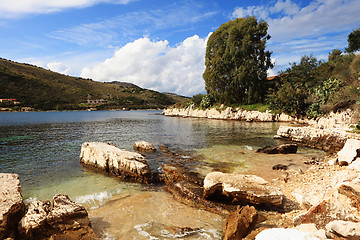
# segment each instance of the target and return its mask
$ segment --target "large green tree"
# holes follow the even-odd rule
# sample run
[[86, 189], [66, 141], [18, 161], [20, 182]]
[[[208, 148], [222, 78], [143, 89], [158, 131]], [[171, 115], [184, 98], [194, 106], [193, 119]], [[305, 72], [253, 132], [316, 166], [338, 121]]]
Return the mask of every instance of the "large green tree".
[[346, 48], [346, 51], [350, 53], [355, 51], [360, 50], [360, 26], [359, 28], [351, 32], [348, 36], [348, 48]]
[[271, 37], [267, 34], [268, 24], [264, 21], [259, 21], [254, 17], [250, 16], [246, 18], [240, 18], [233, 20], [221, 25], [209, 38], [207, 45], [205, 61], [206, 69], [203, 75], [207, 92], [214, 97], [216, 102], [227, 103], [250, 104], [262, 101], [265, 96], [267, 71], [272, 66], [271, 61], [271, 52], [265, 50], [266, 46], [266, 42]]

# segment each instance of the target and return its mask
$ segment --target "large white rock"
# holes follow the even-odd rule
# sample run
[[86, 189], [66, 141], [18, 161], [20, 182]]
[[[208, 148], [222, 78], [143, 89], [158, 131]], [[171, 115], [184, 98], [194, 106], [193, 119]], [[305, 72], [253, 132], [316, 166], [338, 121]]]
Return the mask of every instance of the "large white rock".
[[272, 229], [267, 229], [261, 232], [256, 236], [255, 240], [321, 240], [309, 233], [304, 232], [294, 229], [274, 228]]
[[345, 143], [344, 147], [338, 152], [338, 159], [339, 163], [345, 162], [349, 164], [358, 157], [360, 156], [360, 140], [354, 139], [348, 139]]
[[204, 198], [217, 198], [219, 194], [225, 195], [229, 198], [234, 202], [244, 203], [261, 204], [266, 204], [279, 207], [282, 205], [284, 196], [281, 192], [280, 189], [269, 185], [269, 183], [260, 177], [253, 175], [232, 174], [228, 174], [220, 172], [212, 172], [207, 175], [204, 180]]
[[331, 222], [326, 225], [326, 233], [328, 237], [330, 237], [335, 238], [340, 236], [345, 238], [347, 239], [356, 240], [360, 239], [360, 223], [358, 222], [354, 222], [338, 220], [336, 220]]
[[122, 178], [128, 178], [144, 182], [148, 182], [151, 178], [151, 172], [146, 160], [141, 154], [133, 152], [122, 150], [112, 145], [106, 143], [98, 142], [86, 142], [82, 144], [80, 158], [80, 162], [86, 166], [90, 166], [105, 172], [118, 176]]

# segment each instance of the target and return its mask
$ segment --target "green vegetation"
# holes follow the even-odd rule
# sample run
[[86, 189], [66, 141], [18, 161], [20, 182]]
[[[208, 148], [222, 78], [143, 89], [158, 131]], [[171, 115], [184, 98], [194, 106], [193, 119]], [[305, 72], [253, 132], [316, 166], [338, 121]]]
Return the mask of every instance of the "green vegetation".
[[[119, 109], [126, 108], [139, 109], [162, 108], [178, 103], [186, 102], [188, 98], [183, 97], [173, 94], [165, 94], [150, 90], [143, 89], [133, 84], [117, 82], [107, 83], [103, 83], [81, 78], [67, 76], [60, 74], [31, 65], [18, 63], [10, 61], [4, 59], [0, 59], [0, 98], [15, 98], [22, 103], [18, 107], [25, 106], [34, 108], [40, 110], [69, 110], [94, 108], [101, 109]], [[99, 103], [92, 103], [88, 104], [87, 100], [103, 100]]]
[[358, 50], [360, 50], [360, 26], [359, 28], [355, 30], [348, 35], [348, 48], [346, 48], [346, 51], [350, 53], [354, 52]]
[[205, 60], [206, 69], [203, 76], [207, 93], [214, 97], [214, 101], [229, 104], [249, 104], [261, 102], [264, 98], [266, 89], [264, 84], [267, 75], [266, 71], [272, 66], [270, 57], [271, 53], [265, 50], [266, 41], [271, 38], [267, 33], [268, 26], [266, 22], [262, 21], [258, 22], [255, 17], [248, 17], [246, 18], [239, 18], [221, 25], [209, 38], [207, 44]]

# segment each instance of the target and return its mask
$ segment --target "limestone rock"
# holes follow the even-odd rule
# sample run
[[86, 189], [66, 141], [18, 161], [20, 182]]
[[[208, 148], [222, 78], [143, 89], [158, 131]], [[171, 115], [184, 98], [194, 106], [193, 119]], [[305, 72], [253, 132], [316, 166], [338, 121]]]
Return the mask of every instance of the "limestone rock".
[[258, 149], [256, 152], [262, 153], [273, 154], [287, 154], [296, 153], [298, 148], [299, 147], [295, 144], [281, 144], [283, 145], [275, 146], [276, 147], [267, 146], [263, 148]]
[[356, 240], [360, 239], [360, 222], [354, 222], [346, 221], [336, 220], [331, 222], [326, 225], [326, 236], [330, 238], [337, 239], [335, 238], [342, 237], [351, 240]]
[[267, 181], [257, 176], [253, 175], [232, 174], [228, 174], [220, 172], [213, 172], [208, 174], [204, 180], [204, 196], [206, 199], [217, 198], [223, 198], [224, 196], [234, 203], [245, 204], [243, 203], [260, 204], [265, 204], [271, 206], [280, 207], [283, 203], [284, 196], [278, 188], [270, 186]]
[[275, 228], [271, 228], [273, 229], [267, 229], [261, 232], [256, 236], [255, 240], [306, 240], [320, 240], [320, 239], [314, 236], [313, 236], [309, 233], [303, 232], [299, 230], [293, 229]]
[[93, 230], [92, 230], [90, 221], [87, 212], [84, 207], [71, 201], [66, 195], [56, 195], [53, 199], [53, 207], [49, 201], [34, 201], [28, 205], [26, 213], [19, 223], [19, 229], [20, 239], [56, 239], [97, 239]]
[[125, 151], [108, 144], [99, 142], [86, 142], [82, 144], [80, 157], [80, 161], [83, 165], [88, 166], [119, 177], [125, 179], [136, 180], [140, 182], [151, 182], [151, 172], [147, 162], [145, 158], [141, 154], [133, 152]]
[[354, 139], [348, 139], [345, 143], [344, 147], [338, 152], [338, 160], [339, 164], [345, 162], [348, 164], [349, 164], [358, 157], [360, 157], [360, 140]]
[[135, 142], [133, 148], [135, 148], [133, 149], [137, 151], [148, 152], [156, 152], [156, 149], [153, 144], [150, 143], [145, 141], [139, 141]]
[[241, 239], [248, 235], [250, 231], [254, 228], [257, 222], [258, 218], [258, 213], [256, 209], [252, 206], [251, 207], [247, 205], [242, 207], [238, 206], [237, 210], [233, 212], [230, 213], [227, 218], [225, 224], [223, 228], [224, 237], [223, 240], [232, 240]]
[[349, 183], [343, 183], [327, 198], [321, 202], [316, 205], [311, 207], [308, 211], [298, 216], [294, 220], [295, 224], [308, 223], [315, 223], [319, 228], [323, 228], [329, 223], [335, 220], [353, 221], [356, 222], [360, 221], [360, 179], [356, 179]]
[[21, 218], [24, 212], [24, 205], [21, 193], [21, 188], [18, 174], [0, 173], [0, 239], [4, 239], [8, 237], [16, 238], [17, 225]]

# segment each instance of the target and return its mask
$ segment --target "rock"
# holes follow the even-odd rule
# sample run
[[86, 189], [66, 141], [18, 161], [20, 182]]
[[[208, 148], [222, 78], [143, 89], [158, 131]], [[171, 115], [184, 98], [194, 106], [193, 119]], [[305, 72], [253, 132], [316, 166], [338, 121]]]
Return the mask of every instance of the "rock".
[[267, 146], [263, 148], [258, 149], [256, 152], [260, 153], [275, 154], [285, 154], [296, 153], [298, 148], [296, 144], [284, 144], [282, 145], [273, 147], [269, 146]]
[[298, 226], [294, 229], [307, 233], [311, 234], [313, 236], [318, 238], [322, 240], [323, 239], [327, 239], [325, 230], [323, 229], [317, 229], [316, 225], [314, 224], [302, 224]]
[[360, 140], [352, 139], [348, 139], [345, 143], [344, 147], [338, 152], [338, 160], [339, 164], [343, 163], [344, 162], [348, 164], [349, 164], [358, 157], [360, 157]]
[[97, 239], [93, 230], [92, 230], [90, 221], [87, 212], [84, 207], [71, 201], [66, 195], [56, 195], [53, 199], [53, 207], [49, 201], [34, 201], [28, 205], [26, 213], [19, 223], [19, 229], [20, 239], [53, 239]]
[[336, 220], [352, 221], [356, 222], [360, 221], [360, 179], [356, 179], [351, 182], [346, 183], [342, 183], [330, 196], [316, 205], [311, 207], [308, 211], [298, 216], [294, 219], [295, 224], [308, 223], [315, 223], [318, 228], [324, 228], [330, 222]]
[[335, 158], [333, 159], [332, 159], [327, 162], [329, 164], [327, 165], [333, 166], [338, 164], [338, 160], [339, 159]]
[[254, 175], [228, 174], [220, 172], [212, 172], [207, 175], [204, 180], [204, 197], [207, 199], [228, 198], [232, 203], [247, 204], [263, 204], [278, 207], [282, 206], [283, 202], [284, 196], [278, 188], [273, 187], [269, 185], [267, 181], [259, 177]]
[[297, 142], [299, 142], [306, 146], [315, 147], [327, 151], [332, 152], [339, 151], [344, 145], [347, 139], [353, 138], [354, 139], [360, 139], [359, 134], [349, 133], [343, 130], [339, 129], [322, 129], [311, 127], [300, 127], [280, 126], [277, 132], [277, 135], [283, 138]]
[[136, 143], [135, 141], [133, 148], [135, 148], [133, 149], [137, 151], [148, 152], [156, 152], [156, 148], [151, 143], [144, 141], [138, 141]]
[[21, 188], [18, 174], [0, 173], [0, 234], [0, 239], [4, 239], [8, 237], [13, 238], [17, 238], [17, 225], [24, 213], [25, 208], [22, 197], [21, 192]]
[[293, 229], [275, 228], [271, 228], [273, 229], [267, 229], [261, 232], [256, 236], [255, 240], [306, 240], [320, 240], [320, 239], [314, 236], [313, 236], [309, 233], [303, 232], [299, 230]]
[[353, 169], [359, 171], [360, 171], [360, 158], [358, 158], [352, 162], [348, 167], [347, 169], [351, 170]]
[[185, 181], [192, 182], [199, 185], [200, 187], [203, 183], [203, 179], [196, 173], [190, 172], [184, 167], [176, 164], [164, 164], [163, 166], [162, 164], [162, 169], [165, 174], [165, 181], [168, 182], [178, 182]]
[[287, 170], [288, 168], [288, 166], [283, 164], [277, 164], [273, 166], [272, 169], [275, 170]]
[[351, 240], [359, 240], [360, 238], [360, 222], [354, 222], [346, 221], [336, 220], [331, 222], [326, 225], [326, 236], [330, 238], [335, 239], [341, 237]]
[[251, 207], [247, 205], [242, 207], [238, 206], [237, 210], [233, 212], [230, 213], [227, 218], [225, 224], [223, 228], [224, 237], [223, 240], [230, 240], [241, 239], [248, 235], [250, 231], [254, 228], [257, 222], [258, 218], [258, 213], [256, 209], [252, 206]]
[[133, 152], [125, 151], [108, 144], [99, 142], [86, 142], [82, 144], [80, 157], [80, 161], [83, 165], [94, 168], [103, 172], [117, 176], [123, 179], [135, 180], [140, 182], [144, 182], [146, 183], [151, 182], [151, 172], [147, 162], [145, 158], [141, 154]]

